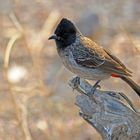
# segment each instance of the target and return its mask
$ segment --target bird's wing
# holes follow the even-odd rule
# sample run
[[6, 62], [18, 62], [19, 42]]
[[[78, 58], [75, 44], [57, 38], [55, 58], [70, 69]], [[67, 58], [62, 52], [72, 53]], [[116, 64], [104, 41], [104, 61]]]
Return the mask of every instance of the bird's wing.
[[92, 68], [96, 68], [100, 66], [105, 62], [105, 58], [103, 56], [99, 56], [95, 51], [90, 49], [90, 50], [86, 48], [81, 46], [82, 47], [78, 47], [74, 48], [73, 54], [74, 60], [75, 58], [76, 63], [82, 66]]
[[76, 47], [72, 47], [75, 49], [71, 52], [73, 52], [74, 60], [75, 58], [76, 63], [82, 66], [89, 68], [98, 68], [104, 71], [104, 72], [117, 74], [120, 75], [126, 75], [131, 76], [131, 73], [120, 60], [108, 52], [103, 49], [103, 48], [99, 46], [91, 40], [87, 38], [85, 38], [79, 42], [82, 42]]

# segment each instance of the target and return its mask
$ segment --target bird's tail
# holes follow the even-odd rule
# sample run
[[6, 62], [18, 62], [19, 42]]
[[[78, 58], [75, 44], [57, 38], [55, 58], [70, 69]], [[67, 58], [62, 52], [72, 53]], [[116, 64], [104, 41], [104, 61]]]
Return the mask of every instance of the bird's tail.
[[138, 95], [139, 97], [140, 95], [140, 86], [134, 82], [131, 78], [124, 76], [119, 77], [128, 84]]

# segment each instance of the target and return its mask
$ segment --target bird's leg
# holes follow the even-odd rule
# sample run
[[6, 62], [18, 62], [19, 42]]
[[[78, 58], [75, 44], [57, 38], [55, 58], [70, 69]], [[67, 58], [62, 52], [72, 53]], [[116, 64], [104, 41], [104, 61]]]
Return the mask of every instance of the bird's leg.
[[99, 80], [93, 85], [92, 90], [92, 94], [94, 94], [94, 93], [98, 87], [99, 89], [100, 87], [100, 85], [99, 84], [101, 80]]
[[89, 98], [90, 98], [92, 101], [93, 99], [96, 104], [97, 102], [94, 96], [93, 96], [95, 91], [96, 91], [97, 88], [100, 88], [100, 85], [99, 84], [101, 80], [98, 80], [93, 86], [90, 93], [88, 93]]

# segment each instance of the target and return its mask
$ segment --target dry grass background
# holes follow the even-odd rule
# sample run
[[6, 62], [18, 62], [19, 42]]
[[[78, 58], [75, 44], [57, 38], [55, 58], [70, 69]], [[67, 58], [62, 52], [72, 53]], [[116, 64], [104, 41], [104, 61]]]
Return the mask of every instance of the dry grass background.
[[[134, 78], [140, 85], [140, 70], [140, 18], [139, 19], [140, 12], [140, 0], [134, 0], [117, 1], [113, 0], [88, 0], [84, 1], [78, 0], [73, 1], [55, 0], [4, 0], [5, 1], [0, 0], [0, 140], [82, 140], [101, 140], [99, 134], [78, 116], [78, 110], [74, 104], [74, 100], [75, 94], [67, 83], [69, 77], [73, 75], [63, 67], [57, 55], [54, 43], [47, 40], [49, 36], [53, 32], [56, 25], [62, 17], [66, 17], [70, 18], [75, 22], [82, 32], [110, 50], [116, 55], [121, 58], [128, 67], [134, 71]], [[138, 108], [140, 107], [140, 101], [137, 96], [125, 83], [118, 79], [110, 79], [102, 82], [102, 88], [108, 90], [113, 90], [122, 91], [127, 94]]]

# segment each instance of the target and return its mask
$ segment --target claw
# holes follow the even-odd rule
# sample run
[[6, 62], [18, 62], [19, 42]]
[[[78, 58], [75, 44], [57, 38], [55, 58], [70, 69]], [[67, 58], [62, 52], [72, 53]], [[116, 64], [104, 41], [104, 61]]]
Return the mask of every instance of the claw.
[[80, 84], [80, 77], [76, 76], [77, 77], [73, 78], [71, 83], [72, 83], [73, 92]]
[[85, 119], [92, 119], [92, 116], [85, 114], [81, 112], [79, 112], [79, 115]]

